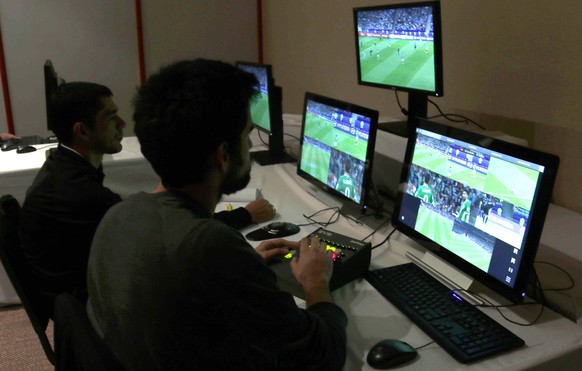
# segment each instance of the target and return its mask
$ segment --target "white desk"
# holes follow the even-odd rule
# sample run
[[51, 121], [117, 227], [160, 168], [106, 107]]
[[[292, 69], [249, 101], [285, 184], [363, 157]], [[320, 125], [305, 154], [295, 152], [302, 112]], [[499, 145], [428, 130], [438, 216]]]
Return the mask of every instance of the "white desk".
[[[492, 369], [513, 370], [535, 368], [539, 365], [546, 367], [565, 366], [571, 369], [582, 364], [582, 327], [547, 308], [535, 326], [525, 327], [512, 324], [502, 318], [495, 309], [484, 309], [487, 313], [526, 341], [526, 346], [515, 351], [468, 365], [459, 364], [435, 343], [419, 350], [419, 358], [405, 368], [413, 370]], [[345, 370], [371, 370], [365, 360], [368, 350], [378, 341], [388, 338], [401, 339], [416, 347], [431, 342], [429, 338], [363, 279], [358, 279], [334, 291], [333, 298], [348, 314], [348, 357]], [[301, 214], [311, 214], [327, 206], [303, 191], [306, 183], [296, 175], [294, 163], [264, 167], [254, 166], [250, 186], [260, 188], [263, 195], [277, 207], [278, 215], [275, 220], [304, 224], [308, 222]], [[423, 250], [402, 234], [397, 233], [392, 236], [390, 243], [373, 250], [371, 268], [376, 268], [408, 262], [406, 251], [418, 252]], [[358, 238], [365, 238], [372, 230], [342, 217], [337, 223], [331, 225], [326, 229]], [[527, 322], [535, 318], [539, 310], [539, 306], [523, 306], [516, 310], [505, 309], [504, 313], [512, 319], [522, 322]], [[373, 245], [381, 242], [393, 228], [387, 226], [380, 230], [371, 241]], [[318, 226], [301, 227], [300, 233], [288, 238], [296, 241], [314, 231]], [[243, 234], [258, 227], [253, 226], [242, 230]], [[328, 215], [324, 215], [318, 220], [325, 220]], [[298, 298], [298, 303], [304, 303]]]
[[[491, 369], [513, 370], [538, 368], [543, 369], [561, 366], [571, 370], [582, 364], [582, 327], [547, 308], [535, 326], [523, 327], [506, 322], [494, 309], [485, 309], [487, 313], [526, 341], [526, 346], [515, 351], [469, 365], [459, 364], [435, 343], [420, 350], [418, 358], [405, 368], [412, 370]], [[348, 314], [348, 354], [345, 370], [370, 370], [365, 361], [368, 350], [379, 340], [387, 338], [401, 339], [416, 347], [432, 341], [363, 279], [358, 279], [333, 292], [333, 298]], [[326, 206], [303, 190], [306, 183], [296, 175], [295, 163], [263, 167], [253, 166], [250, 187], [259, 188], [264, 196], [276, 206], [278, 214], [275, 220], [303, 224], [308, 221], [301, 214], [312, 214]], [[105, 160], [106, 181], [110, 187], [125, 195], [136, 191], [153, 189], [157, 182], [157, 178], [146, 162], [140, 157], [135, 138], [125, 138], [124, 143], [124, 152]], [[373, 250], [371, 269], [407, 262], [405, 251], [420, 251], [419, 247], [406, 237], [395, 233], [389, 243]], [[572, 215], [560, 208], [552, 208], [542, 240], [557, 249], [574, 245], [575, 237], [559, 237], [565, 218], [571, 221]], [[6, 183], [6, 176], [16, 179], [28, 177], [28, 181], [20, 180], [24, 188], [12, 193], [22, 200], [26, 190], [44, 159], [44, 155], [36, 159], [36, 165], [24, 170], [0, 171], [0, 194], [14, 186]], [[372, 231], [342, 217], [338, 223], [330, 225], [328, 230], [362, 239]], [[505, 310], [513, 320], [527, 321], [535, 317], [538, 309], [533, 306], [526, 306], [518, 310]], [[372, 245], [381, 242], [392, 229], [387, 225], [371, 238]], [[288, 238], [297, 240], [314, 231], [317, 227], [303, 227], [300, 233]], [[0, 290], [6, 287], [7, 278], [2, 276], [4, 270], [0, 268]], [[4, 164], [4, 155], [0, 154], [0, 167]], [[245, 233], [258, 227], [253, 226], [241, 231]], [[579, 233], [581, 229], [573, 226], [571, 231]], [[567, 257], [573, 257], [571, 253], [561, 252]], [[325, 220], [330, 215], [322, 215], [320, 220]], [[21, 158], [12, 156], [12, 160]]]

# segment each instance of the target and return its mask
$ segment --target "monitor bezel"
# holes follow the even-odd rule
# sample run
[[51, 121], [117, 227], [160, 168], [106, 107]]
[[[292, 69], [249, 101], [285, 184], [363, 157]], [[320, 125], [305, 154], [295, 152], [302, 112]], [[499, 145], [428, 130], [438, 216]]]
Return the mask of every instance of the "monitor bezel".
[[[444, 91], [443, 82], [444, 78], [443, 61], [443, 52], [442, 23], [441, 16], [440, 1], [423, 1], [417, 2], [391, 4], [361, 7], [353, 8], [353, 14], [357, 71], [358, 84], [366, 86], [370, 86], [385, 89], [407, 92], [411, 94], [441, 97], [444, 95]], [[434, 52], [434, 59], [435, 87], [432, 91], [393, 84], [367, 81], [362, 79], [362, 73], [360, 59], [360, 51], [358, 27], [358, 13], [365, 11], [387, 10], [411, 8], [422, 7], [431, 7], [433, 16]]]
[[56, 73], [51, 60], [46, 60], [43, 66], [44, 82], [45, 97], [45, 101], [47, 124], [47, 130], [52, 131], [53, 126], [51, 122], [50, 104], [52, 96], [57, 89], [59, 85], [59, 79], [57, 73]]
[[[376, 135], [378, 128], [378, 111], [355, 104], [329, 97], [310, 92], [306, 92], [304, 97], [303, 114], [300, 138], [300, 149], [297, 164], [297, 174], [304, 179], [317, 188], [327, 193], [352, 206], [358, 207], [363, 214], [369, 206], [369, 196], [372, 179], [372, 174], [374, 153], [375, 149]], [[368, 145], [364, 165], [364, 172], [362, 180], [362, 186], [360, 199], [359, 203], [327, 185], [303, 170], [301, 168], [303, 152], [303, 146], [305, 134], [306, 116], [307, 105], [309, 100], [346, 110], [350, 112], [359, 114], [370, 118], [370, 127], [368, 141]]]
[[267, 78], [267, 90], [269, 101], [269, 128], [265, 128], [265, 127], [255, 123], [253, 123], [255, 128], [265, 133], [270, 135], [273, 130], [273, 114], [272, 105], [271, 101], [275, 98], [273, 96], [275, 93], [275, 84], [272, 72], [272, 65], [268, 64], [264, 64], [252, 62], [240, 61], [236, 61], [235, 64], [238, 68], [241, 68], [247, 72], [244, 68], [246, 66], [258, 69], [262, 69], [265, 71]]
[[[512, 302], [519, 303], [523, 301], [528, 283], [534, 268], [533, 266], [546, 215], [550, 202], [559, 164], [559, 157], [536, 150], [473, 132], [461, 129], [421, 118], [414, 118], [412, 121], [414, 125], [413, 135], [409, 137], [403, 164], [400, 182], [401, 186], [398, 192], [392, 222], [393, 226], [428, 250], [453, 266]], [[545, 167], [530, 214], [531, 221], [523, 245], [524, 250], [514, 287], [508, 286], [444, 248], [434, 241], [429, 239], [404, 223], [400, 219], [404, 190], [407, 184], [419, 128], [426, 130], [500, 153], [540, 165]]]

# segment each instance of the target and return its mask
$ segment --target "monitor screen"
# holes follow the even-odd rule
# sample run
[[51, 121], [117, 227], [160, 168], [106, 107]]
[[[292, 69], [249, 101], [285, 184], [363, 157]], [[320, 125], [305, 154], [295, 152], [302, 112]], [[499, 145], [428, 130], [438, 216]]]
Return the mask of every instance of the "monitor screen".
[[525, 290], [533, 268], [533, 264], [559, 164], [559, 157], [525, 147], [425, 120], [418, 119], [415, 126], [415, 134], [409, 138], [404, 163], [398, 200], [395, 207], [393, 223], [396, 228], [419, 242], [436, 255], [513, 302], [520, 302], [525, 294]]
[[363, 211], [367, 206], [367, 197], [371, 176], [378, 117], [377, 111], [311, 93], [306, 93], [304, 103], [300, 158], [298, 162], [297, 173], [317, 187], [341, 198], [361, 206]]
[[255, 151], [251, 153], [253, 160], [261, 165], [267, 165], [286, 162], [292, 162], [296, 160], [285, 152], [283, 137], [282, 100], [282, 89], [275, 85], [272, 73], [272, 69], [271, 65], [237, 61], [236, 66], [245, 71], [254, 74], [259, 83], [254, 87], [258, 93], [256, 97], [251, 103], [250, 109], [251, 117], [256, 128], [262, 132], [268, 134], [268, 151]]
[[357, 8], [353, 9], [357, 59], [358, 82], [361, 84], [434, 96], [443, 96], [442, 42], [441, 31], [440, 2], [436, 1], [426, 1]]
[[241, 69], [254, 74], [259, 82], [257, 86], [255, 87], [259, 94], [255, 100], [251, 104], [250, 109], [253, 122], [257, 128], [267, 133], [271, 133], [271, 120], [269, 106], [269, 95], [270, 87], [273, 83], [272, 73], [270, 65], [248, 63], [244, 62], [237, 62], [237, 66]]

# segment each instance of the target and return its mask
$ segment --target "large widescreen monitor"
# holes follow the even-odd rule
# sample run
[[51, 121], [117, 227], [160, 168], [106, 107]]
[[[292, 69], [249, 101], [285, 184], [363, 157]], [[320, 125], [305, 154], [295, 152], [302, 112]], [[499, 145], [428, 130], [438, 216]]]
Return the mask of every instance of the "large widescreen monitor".
[[368, 206], [368, 195], [370, 186], [378, 118], [378, 112], [374, 110], [346, 102], [308, 92], [305, 96], [301, 137], [301, 148], [297, 168], [297, 174], [304, 178], [316, 187], [330, 194], [357, 206], [364, 212]]
[[440, 1], [424, 1], [355, 8], [353, 9], [358, 81], [359, 84], [400, 91], [408, 92], [408, 117], [427, 117], [428, 96], [443, 96], [443, 71]]
[[414, 135], [408, 139], [399, 193], [394, 213], [393, 223], [396, 228], [425, 246], [428, 250], [451, 265], [514, 302], [519, 302], [523, 299], [531, 273], [559, 164], [559, 158], [553, 155], [419, 118], [415, 123]]
[[258, 92], [257, 97], [251, 104], [250, 110], [252, 119], [256, 128], [268, 135], [268, 150], [251, 152], [252, 159], [261, 165], [266, 165], [296, 161], [293, 157], [287, 154], [284, 147], [283, 135], [282, 102], [282, 89], [275, 85], [271, 65], [238, 61], [236, 63], [237, 67], [256, 76], [258, 84], [255, 88]]

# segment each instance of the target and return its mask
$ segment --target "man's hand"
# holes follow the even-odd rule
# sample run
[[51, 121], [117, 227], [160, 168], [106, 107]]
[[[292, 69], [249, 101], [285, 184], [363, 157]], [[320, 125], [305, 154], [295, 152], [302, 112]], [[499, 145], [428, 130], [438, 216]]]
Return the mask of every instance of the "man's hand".
[[290, 249], [299, 249], [299, 242], [291, 241], [283, 239], [274, 239], [265, 241], [259, 244], [255, 249], [263, 258], [267, 264], [273, 257], [282, 256], [288, 254]]
[[248, 203], [244, 208], [250, 213], [253, 223], [261, 223], [269, 220], [273, 218], [276, 214], [276, 210], [274, 206], [270, 204], [270, 202], [265, 199], [258, 199]]
[[20, 137], [18, 137], [10, 133], [0, 133], [0, 140], [16, 139], [20, 139]]
[[316, 236], [309, 239], [305, 239], [301, 240], [299, 248], [299, 256], [292, 259], [291, 263], [291, 269], [294, 276], [303, 287], [306, 295], [306, 302], [308, 306], [320, 302], [332, 302], [329, 286], [329, 282], [333, 272], [333, 261], [330, 253], [326, 251], [326, 244], [320, 242]]

